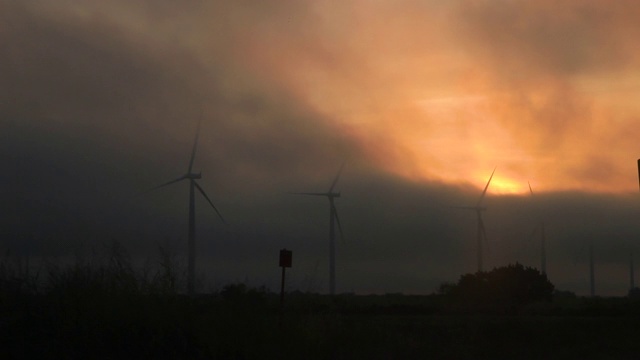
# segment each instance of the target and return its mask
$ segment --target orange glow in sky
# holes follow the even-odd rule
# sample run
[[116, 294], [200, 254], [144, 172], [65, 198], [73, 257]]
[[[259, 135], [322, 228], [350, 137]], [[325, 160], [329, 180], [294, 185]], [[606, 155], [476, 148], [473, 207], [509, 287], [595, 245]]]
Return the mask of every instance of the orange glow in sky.
[[501, 178], [497, 178], [493, 180], [490, 186], [493, 193], [498, 194], [522, 194], [529, 191], [520, 181], [516, 181], [509, 179]]
[[[478, 0], [375, 1], [359, 0], [336, 1], [320, 0], [311, 2], [281, 2], [278, 6], [252, 7], [237, 3], [210, 3], [191, 17], [203, 17], [186, 21], [190, 26], [173, 26], [173, 22], [147, 29], [145, 18], [119, 12], [115, 18], [123, 29], [141, 36], [146, 31], [144, 43], [162, 50], [162, 42], [183, 44], [203, 64], [228, 67], [229, 78], [215, 79], [228, 94], [254, 87], [287, 94], [287, 99], [317, 114], [317, 119], [303, 121], [321, 121], [347, 135], [371, 162], [389, 172], [411, 179], [473, 184], [480, 188], [494, 167], [498, 167], [492, 193], [526, 193], [528, 180], [536, 185], [536, 191], [579, 190], [594, 192], [625, 193], [637, 190], [635, 161], [640, 155], [640, 107], [637, 100], [640, 83], [640, 47], [636, 46], [640, 33], [640, 2], [630, 0], [536, 1]], [[96, 14], [75, 9], [78, 14]]]
[[[337, 9], [334, 2], [316, 2], [313, 29], [305, 34], [308, 42], [281, 41], [285, 34], [253, 44], [253, 52], [261, 55], [268, 69], [277, 69], [282, 83], [297, 94], [299, 99], [351, 134], [372, 159], [391, 172], [416, 180], [425, 179], [456, 183], [465, 182], [482, 187], [494, 166], [498, 168], [490, 193], [528, 193], [527, 181], [534, 183], [537, 191], [572, 190], [621, 193], [636, 191], [635, 159], [640, 155], [640, 107], [635, 99], [640, 88], [640, 77], [636, 71], [640, 54], [635, 44], [640, 27], [629, 13], [640, 14], [640, 4], [626, 2], [624, 7], [604, 1], [568, 2], [561, 6], [551, 1], [501, 2], [498, 10], [493, 1], [470, 1], [407, 3], [353, 1]], [[595, 19], [586, 14], [604, 12], [609, 16]]]
[[[73, 4], [65, 16], [79, 22], [110, 18], [124, 31], [139, 37], [142, 44], [161, 53], [178, 43], [204, 66], [223, 68], [228, 76], [213, 80], [227, 94], [258, 91], [285, 93], [287, 100], [318, 115], [315, 119], [299, 119], [303, 127], [305, 121], [322, 121], [350, 139], [370, 161], [384, 170], [417, 181], [424, 180], [483, 185], [492, 168], [497, 167], [495, 183], [490, 193], [526, 193], [528, 180], [536, 185], [536, 191], [582, 190], [591, 192], [624, 193], [637, 191], [635, 161], [640, 155], [640, 47], [636, 46], [640, 33], [640, 2], [632, 0], [534, 1], [485, 0], [417, 1], [319, 0], [310, 2], [279, 2], [277, 6], [263, 7], [231, 2], [204, 3], [199, 11], [180, 13], [180, 18], [165, 18], [166, 22], [150, 22], [150, 7], [130, 5], [130, 11], [122, 11], [122, 5]], [[59, 7], [42, 5], [42, 14], [49, 14]], [[251, 121], [265, 121], [259, 118], [247, 120], [246, 128], [253, 128]]]

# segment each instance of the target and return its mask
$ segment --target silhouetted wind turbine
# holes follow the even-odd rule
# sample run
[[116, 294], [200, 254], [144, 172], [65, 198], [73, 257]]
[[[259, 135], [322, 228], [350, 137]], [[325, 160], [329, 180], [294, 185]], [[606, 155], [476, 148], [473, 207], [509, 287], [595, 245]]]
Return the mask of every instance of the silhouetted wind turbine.
[[341, 238], [343, 237], [343, 233], [337, 211], [334, 202], [334, 198], [340, 197], [340, 192], [333, 192], [334, 188], [337, 183], [342, 171], [344, 167], [344, 162], [340, 168], [327, 193], [312, 193], [308, 192], [298, 193], [292, 193], [298, 195], [323, 196], [328, 198], [329, 202], [329, 233], [330, 255], [330, 294], [334, 296], [336, 287], [335, 276], [335, 222], [337, 222]]
[[594, 245], [593, 240], [589, 240], [589, 244], [583, 244], [578, 252], [578, 254], [574, 259], [574, 264], [576, 264], [579, 258], [582, 258], [582, 254], [584, 254], [585, 249], [588, 245], [588, 257], [590, 292], [590, 297], [595, 297], [596, 290], [595, 289], [595, 266], [594, 249]]
[[193, 172], [193, 166], [198, 142], [201, 120], [199, 120], [197, 128], [194, 143], [187, 171], [184, 175], [176, 179], [155, 187], [149, 190], [150, 191], [158, 189], [184, 180], [188, 180], [190, 185], [189, 200], [189, 212], [188, 235], [188, 268], [187, 291], [190, 296], [194, 295], [195, 279], [195, 239], [196, 235], [195, 222], [195, 188], [199, 191], [215, 211], [225, 225], [225, 220], [200, 185], [195, 181], [202, 178], [202, 172], [197, 173]]
[[[541, 270], [542, 274], [546, 274], [546, 247], [545, 249], [546, 244], [545, 231], [544, 222], [540, 219], [539, 222], [534, 229], [532, 236], [536, 234], [538, 229], [540, 229], [540, 239], [541, 261]], [[528, 183], [531, 195], [533, 198], [533, 192], [530, 183]]]
[[640, 186], [640, 159], [638, 159], [637, 162], [638, 171], [639, 181], [639, 188]]
[[590, 282], [590, 293], [591, 297], [595, 297], [595, 267], [594, 260], [593, 245], [593, 241], [591, 241], [589, 245], [589, 260]]
[[633, 249], [630, 250], [629, 265], [629, 270], [630, 284], [630, 288], [632, 291], [635, 287], [634, 267], [634, 260], [633, 253]]
[[475, 211], [477, 215], [478, 224], [477, 231], [477, 252], [478, 268], [478, 272], [481, 272], [483, 268], [483, 252], [482, 245], [483, 241], [487, 242], [486, 232], [482, 218], [482, 211], [484, 211], [488, 208], [482, 206], [482, 202], [485, 196], [490, 183], [495, 172], [496, 168], [495, 167], [479, 199], [475, 206], [458, 206], [457, 208], [467, 209]]
[[[632, 290], [635, 289], [634, 269], [633, 248], [630, 251], [630, 259], [629, 264], [630, 270], [629, 268], [630, 274], [630, 287]], [[640, 188], [640, 159], [638, 159], [637, 162], [638, 172], [639, 186]]]

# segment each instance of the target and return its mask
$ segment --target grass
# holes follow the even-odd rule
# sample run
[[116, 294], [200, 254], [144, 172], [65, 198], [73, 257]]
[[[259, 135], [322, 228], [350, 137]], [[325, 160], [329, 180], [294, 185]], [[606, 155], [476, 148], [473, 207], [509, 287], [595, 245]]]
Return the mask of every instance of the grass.
[[637, 358], [640, 353], [640, 326], [640, 302], [625, 298], [597, 298], [561, 297], [549, 303], [531, 304], [508, 312], [494, 311], [482, 312], [448, 306], [443, 295], [407, 296], [400, 294], [359, 296], [353, 295], [330, 296], [296, 292], [287, 295], [284, 311], [279, 308], [279, 296], [263, 288], [248, 288], [242, 284], [230, 284], [221, 290], [191, 298], [180, 294], [176, 275], [166, 257], [161, 257], [157, 270], [136, 274], [120, 249], [101, 264], [78, 263], [68, 267], [49, 266], [42, 273], [29, 275], [5, 261], [0, 263], [0, 347], [7, 358], [196, 359], [408, 359], [423, 358], [446, 359], [604, 359]]

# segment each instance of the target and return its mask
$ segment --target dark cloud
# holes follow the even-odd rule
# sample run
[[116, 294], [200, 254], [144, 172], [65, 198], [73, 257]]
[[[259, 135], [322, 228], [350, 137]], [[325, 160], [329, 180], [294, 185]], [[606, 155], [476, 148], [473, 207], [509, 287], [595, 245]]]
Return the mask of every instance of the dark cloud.
[[[0, 1], [0, 64], [0, 102], [1, 158], [5, 160], [0, 185], [3, 205], [0, 250], [10, 249], [14, 255], [67, 259], [100, 251], [112, 240], [119, 240], [139, 263], [153, 262], [161, 245], [183, 260], [185, 254], [188, 189], [182, 183], [140, 195], [146, 189], [181, 176], [186, 171], [197, 122], [203, 120], [194, 169], [203, 173], [201, 184], [230, 225], [225, 227], [201, 197], [197, 198], [198, 267], [211, 285], [240, 280], [277, 287], [277, 251], [284, 247], [294, 250], [293, 289], [326, 291], [328, 260], [328, 204], [326, 199], [291, 195], [287, 192], [327, 191], [342, 161], [347, 163], [337, 188], [343, 193], [337, 204], [345, 239], [338, 243], [338, 285], [340, 291], [430, 293], [443, 281], [455, 281], [460, 274], [475, 271], [475, 214], [451, 207], [476, 203], [480, 190], [469, 185], [411, 180], [391, 174], [387, 165], [408, 153], [395, 147], [387, 134], [399, 129], [375, 125], [375, 136], [362, 135], [363, 125], [345, 122], [301, 91], [294, 75], [323, 68], [345, 76], [335, 94], [342, 110], [353, 104], [370, 112], [409, 113], [411, 107], [386, 108], [379, 80], [367, 76], [386, 60], [382, 56], [362, 65], [350, 60], [367, 58], [366, 44], [354, 43], [344, 32], [357, 14], [365, 25], [377, 17], [346, 6], [337, 23], [327, 23], [326, 12], [294, 1], [266, 7], [259, 2], [211, 3], [192, 1], [179, 5], [172, 3], [88, 2], [78, 6]], [[594, 242], [603, 271], [602, 290], [619, 295], [626, 291], [625, 254], [637, 232], [635, 198], [580, 193], [544, 193], [534, 197], [488, 195], [485, 218], [489, 240], [488, 265], [497, 266], [518, 260], [532, 266], [538, 264], [536, 245], [530, 234], [539, 218], [545, 221], [548, 239], [550, 277], [564, 288], [584, 293], [585, 243]], [[384, 45], [410, 56], [410, 42], [397, 42], [412, 30], [401, 28], [399, 15]], [[574, 107], [543, 106], [535, 116], [559, 121], [568, 113], [581, 113], [579, 98]], [[535, 61], [563, 71], [588, 66], [568, 52], [553, 60]], [[604, 158], [574, 170], [579, 177], [592, 178], [614, 171]], [[466, 16], [479, 21], [489, 16], [518, 20], [495, 9], [473, 9]], [[415, 12], [405, 10], [392, 13], [410, 16], [412, 27], [421, 24]], [[401, 123], [421, 134], [438, 127]], [[535, 38], [535, 26], [515, 35], [519, 39]], [[546, 41], [532, 39], [529, 47], [540, 46]], [[563, 48], [553, 44], [548, 56]], [[317, 97], [332, 93], [318, 88]], [[416, 155], [406, 157], [417, 163], [422, 158]], [[506, 38], [500, 49], [512, 46]], [[569, 123], [565, 132], [575, 129], [575, 123]], [[352, 103], [349, 94], [362, 101]], [[439, 12], [450, 9], [440, 4]]]

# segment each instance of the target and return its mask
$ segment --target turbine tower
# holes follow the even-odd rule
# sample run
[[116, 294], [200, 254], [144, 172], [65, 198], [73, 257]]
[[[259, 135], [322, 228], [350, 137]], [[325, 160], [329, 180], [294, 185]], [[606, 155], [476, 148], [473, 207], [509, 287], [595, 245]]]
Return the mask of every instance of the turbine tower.
[[467, 209], [475, 211], [477, 215], [477, 250], [478, 272], [483, 271], [483, 250], [482, 246], [483, 242], [487, 242], [486, 232], [482, 218], [482, 212], [486, 210], [486, 207], [482, 206], [482, 202], [485, 196], [490, 183], [495, 172], [496, 168], [495, 167], [480, 197], [475, 206], [458, 206], [457, 208]]
[[639, 181], [639, 187], [640, 185], [640, 159], [638, 159], [637, 162], [638, 171]]
[[[540, 248], [541, 254], [540, 252], [541, 258], [541, 272], [546, 275], [546, 242], [544, 222], [541, 219], [534, 229], [532, 236], [534, 236], [540, 228]], [[533, 197], [533, 192], [530, 183], [528, 183], [530, 191], [531, 196]]]
[[634, 267], [634, 259], [633, 254], [633, 250], [632, 248], [630, 252], [629, 265], [630, 284], [630, 288], [632, 291], [635, 287]]
[[590, 293], [591, 297], [595, 297], [595, 269], [594, 260], [593, 245], [593, 241], [591, 241], [589, 245], [589, 254], [590, 276]]
[[[636, 288], [635, 284], [634, 269], [634, 258], [633, 254], [634, 250], [632, 247], [630, 250], [629, 265], [630, 287], [630, 291], [629, 296], [633, 290], [634, 292]], [[640, 186], [640, 159], [638, 159], [637, 162], [639, 184], [639, 188]]]
[[334, 199], [340, 197], [340, 192], [334, 192], [334, 188], [337, 183], [345, 164], [343, 163], [340, 168], [327, 193], [313, 193], [309, 192], [299, 193], [292, 193], [298, 195], [323, 196], [329, 200], [329, 240], [330, 262], [329, 266], [330, 276], [330, 294], [335, 295], [336, 284], [335, 277], [335, 223], [337, 223], [341, 238], [343, 237], [342, 227], [338, 215], [337, 210], [334, 203]]
[[194, 296], [195, 286], [195, 240], [196, 236], [195, 219], [195, 190], [197, 189], [215, 211], [225, 225], [226, 223], [224, 219], [204, 190], [196, 181], [202, 178], [202, 172], [194, 173], [193, 166], [198, 142], [201, 120], [199, 120], [197, 128], [194, 143], [187, 171], [183, 176], [155, 187], [149, 190], [150, 191], [158, 189], [184, 180], [189, 180], [189, 204], [188, 233], [188, 267], [187, 290], [190, 296]]

